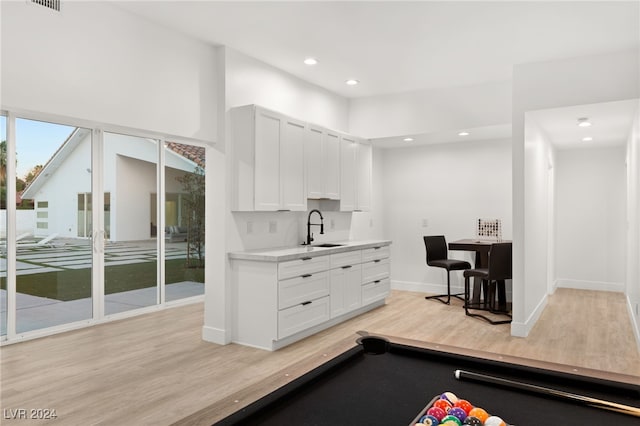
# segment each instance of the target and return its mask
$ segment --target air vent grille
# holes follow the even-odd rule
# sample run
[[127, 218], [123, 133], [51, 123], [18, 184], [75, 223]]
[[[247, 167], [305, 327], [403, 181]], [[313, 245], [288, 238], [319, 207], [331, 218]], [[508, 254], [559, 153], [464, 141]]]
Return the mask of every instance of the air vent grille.
[[43, 6], [56, 11], [60, 11], [61, 1], [62, 0], [31, 0], [31, 3]]

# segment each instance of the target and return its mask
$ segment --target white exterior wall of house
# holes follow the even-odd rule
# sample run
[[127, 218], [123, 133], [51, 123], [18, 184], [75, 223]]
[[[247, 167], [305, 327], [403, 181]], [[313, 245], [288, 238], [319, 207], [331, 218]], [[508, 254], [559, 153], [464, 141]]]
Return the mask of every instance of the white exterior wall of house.
[[[157, 142], [146, 139], [111, 133], [105, 133], [104, 150], [104, 192], [110, 194], [110, 221], [107, 225], [110, 241], [124, 241], [149, 239], [151, 235], [151, 206], [152, 194], [157, 193], [157, 159], [158, 153]], [[49, 176], [42, 176], [44, 180], [34, 199], [37, 207], [39, 201], [48, 201], [48, 229], [40, 229], [33, 223], [34, 236], [42, 236], [56, 234], [61, 237], [78, 237], [78, 194], [91, 192], [90, 158], [91, 154], [90, 137], [88, 134], [75, 148], [58, 169]], [[166, 191], [174, 193], [182, 192], [182, 185], [174, 178], [186, 172], [193, 172], [195, 167], [194, 163], [172, 152], [167, 152]]]
[[[49, 172], [47, 168], [43, 169], [40, 178], [33, 183], [41, 182], [33, 199], [38, 213], [38, 204], [44, 201], [48, 202], [48, 225], [46, 229], [37, 227], [36, 223], [33, 224], [35, 236], [41, 237], [56, 234], [60, 237], [67, 237], [72, 238], [77, 237], [78, 233], [77, 209], [78, 205], [77, 194], [91, 192], [91, 174], [88, 170], [91, 166], [91, 158], [90, 135], [87, 135], [73, 150], [62, 164], [59, 169], [47, 176]], [[37, 222], [44, 219], [36, 219]]]

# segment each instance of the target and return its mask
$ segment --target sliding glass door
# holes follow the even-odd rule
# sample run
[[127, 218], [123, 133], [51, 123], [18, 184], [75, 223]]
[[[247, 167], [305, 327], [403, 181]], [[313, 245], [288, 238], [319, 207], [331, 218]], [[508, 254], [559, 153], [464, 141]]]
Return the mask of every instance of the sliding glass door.
[[15, 225], [16, 245], [16, 334], [93, 318], [92, 269], [92, 247], [89, 240], [76, 238], [78, 234], [75, 207], [78, 193], [91, 192], [92, 179], [91, 162], [92, 130], [53, 123], [17, 118], [16, 123], [15, 143], [16, 149], [16, 216]]
[[204, 252], [205, 148], [193, 145], [166, 141], [161, 137], [147, 137], [125, 132], [111, 132], [90, 126], [84, 127], [14, 116], [0, 115], [0, 328], [3, 339], [12, 340], [62, 330], [136, 310], [142, 311], [154, 306], [202, 295], [204, 291]]
[[7, 153], [6, 116], [0, 114], [0, 336], [6, 336], [7, 328], [7, 183], [8, 179], [7, 172]]
[[204, 244], [205, 230], [204, 226], [205, 216], [205, 148], [173, 142], [166, 142], [164, 154], [165, 160], [165, 210], [165, 230], [164, 234], [165, 248], [164, 254], [165, 262], [165, 294], [166, 302], [204, 294]]
[[153, 212], [149, 207], [152, 194], [157, 193], [158, 183], [159, 144], [157, 140], [113, 133], [105, 132], [103, 156], [104, 190], [114, 195], [110, 203], [109, 214], [105, 216], [104, 226], [110, 231], [104, 246], [105, 276], [105, 315], [151, 306], [160, 303], [158, 272], [158, 240], [152, 236], [153, 224], [158, 222], [157, 211]]

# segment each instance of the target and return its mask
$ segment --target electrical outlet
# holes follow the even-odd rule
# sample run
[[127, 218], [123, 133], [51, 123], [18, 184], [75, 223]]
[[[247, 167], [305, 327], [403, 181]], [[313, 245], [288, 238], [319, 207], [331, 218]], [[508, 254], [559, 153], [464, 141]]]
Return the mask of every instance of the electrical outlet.
[[252, 234], [253, 232], [253, 222], [251, 221], [247, 221], [246, 224], [246, 233], [248, 234]]
[[424, 218], [422, 220], [422, 226], [423, 228], [427, 228], [429, 224], [428, 221], [428, 219]]
[[277, 221], [269, 221], [269, 233], [276, 233], [277, 231]]
[[330, 229], [333, 230], [335, 229], [335, 221], [332, 217], [332, 219], [330, 219]]
[[375, 226], [373, 224], [373, 220], [371, 217], [369, 221], [369, 226], [371, 227]]

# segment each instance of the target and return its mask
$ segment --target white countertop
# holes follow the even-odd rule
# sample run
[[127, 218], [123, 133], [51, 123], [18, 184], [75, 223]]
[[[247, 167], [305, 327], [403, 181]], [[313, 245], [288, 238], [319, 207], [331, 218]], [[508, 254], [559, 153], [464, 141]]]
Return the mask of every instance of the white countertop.
[[359, 241], [344, 241], [330, 242], [330, 244], [340, 244], [339, 246], [333, 247], [319, 247], [313, 244], [309, 246], [304, 245], [270, 248], [233, 252], [228, 252], [229, 259], [244, 260], [250, 260], [272, 262], [276, 262], [299, 259], [305, 257], [312, 257], [332, 254], [356, 250], [391, 245], [391, 240], [361, 240]]

